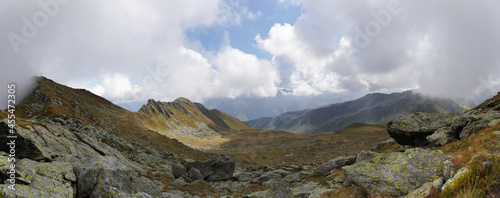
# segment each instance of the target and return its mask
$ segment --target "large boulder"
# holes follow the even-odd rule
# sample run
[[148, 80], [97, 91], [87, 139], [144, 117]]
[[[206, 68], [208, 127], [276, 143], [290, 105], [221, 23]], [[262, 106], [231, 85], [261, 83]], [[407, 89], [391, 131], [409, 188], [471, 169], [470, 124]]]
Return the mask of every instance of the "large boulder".
[[431, 135], [427, 136], [426, 139], [431, 143], [436, 146], [441, 146], [446, 144], [452, 141], [453, 140], [457, 139], [456, 134], [457, 133], [450, 128], [452, 127], [443, 127], [441, 128], [440, 128], [435, 132]]
[[402, 145], [423, 146], [429, 144], [429, 142], [426, 137], [433, 134], [436, 130], [442, 127], [450, 126], [452, 121], [455, 116], [454, 114], [430, 113], [411, 113], [405, 115], [400, 118], [390, 121], [387, 125], [387, 130], [390, 136], [394, 138], [397, 143]]
[[176, 178], [180, 178], [178, 177], [186, 178], [187, 176], [187, 172], [185, 167], [181, 164], [173, 164], [171, 165], [172, 169], [172, 173], [175, 179]]
[[354, 164], [356, 161], [356, 155], [351, 155], [353, 156], [342, 157], [338, 157], [327, 162], [323, 164], [316, 168], [314, 172], [318, 174], [322, 174], [326, 175], [327, 174], [331, 171], [342, 167], [348, 165]]
[[235, 168], [236, 162], [233, 160], [226, 160], [212, 159], [208, 160], [200, 161], [189, 159], [183, 159], [182, 164], [188, 172], [192, 168], [198, 169], [202, 174], [205, 181], [219, 181], [231, 179], [233, 175]]
[[407, 150], [403, 153], [380, 154], [370, 159], [365, 160], [350, 166], [346, 166], [342, 168], [345, 172], [345, 177], [346, 181], [361, 187], [373, 194], [379, 193], [388, 194], [392, 196], [401, 196], [419, 187], [428, 182], [431, 182], [443, 176], [443, 163], [452, 157], [445, 155], [440, 151], [433, 151], [428, 149], [416, 148]]
[[110, 157], [96, 156], [96, 157], [88, 159], [75, 168], [75, 170], [77, 177], [77, 197], [81, 198], [84, 197], [136, 197], [140, 195], [147, 197], [160, 197], [163, 195], [152, 181], [139, 175], [139, 170], [131, 164], [120, 160], [114, 157]]

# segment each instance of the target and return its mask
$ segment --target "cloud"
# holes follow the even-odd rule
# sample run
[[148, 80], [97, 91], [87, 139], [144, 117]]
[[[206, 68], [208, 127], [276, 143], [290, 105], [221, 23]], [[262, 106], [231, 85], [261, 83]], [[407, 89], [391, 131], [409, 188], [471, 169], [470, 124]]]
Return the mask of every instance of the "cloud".
[[[279, 0], [281, 6], [302, 6], [303, 14], [293, 23], [276, 22], [266, 34], [255, 35], [255, 46], [272, 56], [268, 59], [250, 54], [231, 45], [230, 36], [226, 35], [220, 49], [211, 51], [203, 48], [198, 40], [186, 36], [186, 32], [204, 31], [211, 28], [227, 30], [230, 26], [244, 26], [245, 21], [268, 20], [265, 10], [250, 10], [246, 4], [254, 1], [219, 0], [163, 1], [159, 0], [145, 1], [124, 0], [119, 3], [95, 0], [83, 1], [42, 0], [38, 1], [0, 1], [0, 18], [5, 19], [0, 24], [0, 78], [2, 83], [17, 82], [19, 98], [28, 93], [33, 85], [30, 76], [42, 74], [61, 83], [83, 87], [114, 101], [137, 101], [152, 98], [163, 100], [171, 100], [181, 96], [202, 102], [203, 98], [247, 96], [266, 97], [274, 96], [280, 88], [292, 89], [296, 95], [313, 95], [328, 92], [397, 90], [417, 88], [426, 94], [469, 96], [485, 90], [493, 90], [500, 80], [500, 59], [498, 55], [500, 43], [500, 14], [496, 9], [500, 2], [484, 0], [474, 1], [400, 1], [396, 0], [374, 1], [348, 0], [329, 1], [297, 0]], [[0, 97], [6, 98], [6, 92], [1, 92]]]
[[[188, 40], [184, 32], [210, 27], [224, 27], [241, 24], [241, 18], [255, 20], [262, 16], [260, 12], [249, 11], [244, 2], [228, 0], [163, 1], [159, 0], [145, 1], [136, 1], [128, 0], [116, 2], [91, 0], [85, 1], [42, 0], [38, 1], [0, 1], [0, 17], [4, 19], [0, 24], [0, 64], [3, 70], [0, 75], [2, 82], [18, 82], [19, 91], [29, 92], [31, 83], [25, 83], [32, 76], [41, 74], [58, 82], [88, 89], [115, 102], [142, 100], [149, 98], [171, 100], [181, 96], [188, 97], [199, 101], [206, 97], [225, 97], [237, 94], [269, 95], [274, 86], [269, 80], [263, 80], [265, 84], [236, 82], [229, 77], [222, 77], [214, 63], [220, 52], [209, 52], [200, 47], [196, 40]], [[220, 53], [222, 57], [227, 54], [237, 55], [256, 64], [269, 66], [269, 61], [260, 60], [254, 56], [229, 50]], [[220, 71], [231, 72], [230, 66], [226, 64], [221, 66]], [[221, 87], [225, 87], [233, 92], [223, 91]], [[248, 76], [248, 80], [255, 80], [255, 76]], [[8, 35], [19, 35], [12, 40]], [[229, 84], [234, 82], [238, 85], [234, 88]], [[269, 78], [273, 75], [264, 74]], [[219, 58], [223, 64], [224, 58]]]
[[[287, 73], [292, 73], [294, 77], [288, 88], [303, 90], [308, 87], [310, 92], [319, 91], [372, 91], [419, 88], [423, 93], [434, 95], [459, 96], [472, 96], [478, 87], [487, 87], [500, 78], [500, 60], [496, 54], [500, 49], [500, 24], [492, 22], [500, 20], [500, 15], [495, 9], [500, 3], [493, 1], [400, 1], [396, 0], [380, 1], [322, 1], [302, 0], [301, 4], [305, 13], [292, 24], [275, 24], [265, 36], [259, 35], [255, 38], [259, 48], [271, 54], [276, 58], [290, 60], [287, 64]], [[481, 78], [490, 80], [481, 82]]]
[[219, 75], [223, 84], [225, 95], [232, 97], [236, 97], [241, 95], [265, 97], [275, 96], [278, 90], [277, 86], [280, 82], [279, 73], [270, 61], [262, 59], [258, 59], [255, 55], [247, 54], [237, 49], [226, 47], [220, 51], [215, 60], [215, 65], [217, 65]]

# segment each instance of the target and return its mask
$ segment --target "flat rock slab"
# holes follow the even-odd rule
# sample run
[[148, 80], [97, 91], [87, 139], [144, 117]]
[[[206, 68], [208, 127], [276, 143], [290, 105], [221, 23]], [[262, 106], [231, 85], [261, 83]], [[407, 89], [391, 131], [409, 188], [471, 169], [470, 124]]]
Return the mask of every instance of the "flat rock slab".
[[416, 148], [407, 150], [403, 153], [380, 154], [370, 159], [368, 159], [350, 166], [346, 166], [342, 168], [345, 172], [345, 176], [346, 180], [365, 189], [370, 193], [375, 194], [379, 193], [388, 194], [392, 196], [401, 196], [419, 187], [428, 182], [431, 182], [443, 176], [443, 163], [452, 157], [445, 155], [440, 151], [434, 151], [427, 149]]

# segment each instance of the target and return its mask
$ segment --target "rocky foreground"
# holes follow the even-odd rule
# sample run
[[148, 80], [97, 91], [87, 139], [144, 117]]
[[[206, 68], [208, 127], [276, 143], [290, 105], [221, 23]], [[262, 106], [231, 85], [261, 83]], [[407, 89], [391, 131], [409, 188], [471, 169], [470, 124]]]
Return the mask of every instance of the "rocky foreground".
[[[192, 149], [155, 131], [136, 126], [125, 119], [107, 118], [109, 122], [94, 120], [98, 112], [84, 110], [87, 106], [78, 106], [75, 101], [72, 108], [87, 113], [72, 117], [69, 109], [64, 109], [65, 116], [51, 116], [59, 108], [57, 100], [48, 97], [47, 106], [40, 106], [40, 111], [34, 116], [18, 120], [17, 125], [14, 130], [17, 136], [15, 150], [15, 161], [11, 163], [11, 147], [6, 143], [9, 127], [5, 112], [1, 111], [0, 132], [0, 175], [2, 196], [13, 197], [203, 197], [313, 197], [327, 196], [350, 187], [361, 189], [369, 195], [380, 194], [390, 196], [422, 197], [455, 186], [458, 179], [470, 170], [466, 167], [457, 169], [452, 157], [434, 148], [455, 141], [463, 141], [485, 128], [498, 126], [500, 122], [500, 100], [491, 100], [461, 115], [413, 113], [392, 121], [388, 125], [388, 133], [394, 138], [383, 142], [371, 151], [362, 151], [355, 155], [337, 157], [323, 164], [307, 164], [272, 167], [268, 166], [250, 167], [241, 167], [229, 156], [210, 153]], [[378, 152], [390, 146], [397, 147], [394, 151], [384, 153]], [[487, 167], [494, 163], [486, 160], [482, 163]], [[122, 111], [113, 106], [109, 112]], [[177, 114], [170, 113], [169, 115], [187, 119]], [[10, 183], [13, 174], [15, 178], [15, 185]], [[228, 123], [220, 119], [219, 123]]]

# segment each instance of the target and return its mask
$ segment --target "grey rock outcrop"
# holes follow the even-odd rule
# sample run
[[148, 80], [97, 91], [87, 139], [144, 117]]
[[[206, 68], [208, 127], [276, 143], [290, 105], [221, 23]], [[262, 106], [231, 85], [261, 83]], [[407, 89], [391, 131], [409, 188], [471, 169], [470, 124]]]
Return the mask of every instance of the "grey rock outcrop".
[[234, 160], [217, 160], [215, 159], [200, 161], [189, 159], [184, 159], [181, 164], [187, 169], [185, 170], [190, 170], [191, 168], [195, 168], [199, 170], [203, 176], [205, 181], [217, 181], [226, 180], [230, 179], [233, 175], [235, 169], [236, 163]]
[[450, 128], [452, 127], [443, 127], [438, 129], [433, 133], [433, 134], [426, 137], [427, 140], [434, 145], [439, 146], [445, 145], [446, 144], [456, 139], [457, 139], [456, 134], [457, 133]]
[[417, 188], [428, 182], [431, 182], [440, 177], [443, 177], [443, 162], [451, 158], [438, 151], [433, 151], [426, 149], [417, 148], [415, 149], [409, 149], [403, 153], [399, 153], [381, 154], [368, 160], [363, 161], [350, 166], [346, 166], [342, 168], [345, 172], [345, 180], [365, 189], [370, 193], [386, 193], [395, 196], [400, 196]]
[[127, 195], [132, 197], [139, 193], [148, 195], [152, 197], [158, 197], [162, 196], [160, 192], [152, 181], [144, 177], [140, 176], [138, 170], [130, 165], [124, 163], [113, 157], [106, 157], [99, 156], [92, 158], [90, 158], [75, 168], [75, 171], [78, 179], [77, 182], [77, 197], [97, 197], [106, 196], [113, 197]]
[[356, 155], [351, 155], [353, 156], [339, 157], [338, 157], [327, 162], [323, 164], [316, 168], [314, 172], [319, 174], [323, 174], [325, 175], [329, 173], [331, 171], [335, 169], [337, 169], [347, 165], [351, 165], [355, 163], [356, 161]]
[[172, 173], [174, 177], [174, 178], [178, 178], [180, 177], [184, 178], [187, 177], [187, 172], [185, 167], [181, 164], [173, 164], [171, 165], [172, 169]]
[[455, 116], [454, 114], [427, 113], [411, 113], [403, 116], [403, 117], [390, 121], [387, 125], [387, 130], [390, 136], [395, 139], [396, 142], [402, 145], [422, 146], [430, 143], [426, 138], [426, 137], [433, 134], [436, 130], [442, 127], [450, 126], [452, 121]]
[[189, 169], [188, 174], [187, 176], [194, 181], [199, 180], [203, 180], [204, 178], [204, 177], [201, 172], [197, 169], [193, 167], [194, 168]]
[[[76, 183], [77, 179], [73, 171], [71, 164], [64, 162], [54, 162], [50, 163], [46, 162], [39, 162], [28, 159], [21, 159], [15, 163], [17, 171], [16, 178], [18, 182], [15, 186], [15, 190], [9, 189], [7, 184], [0, 185], [1, 191], [5, 193], [6, 197], [72, 197], [76, 196], [74, 183]], [[4, 156], [0, 156], [0, 165], [10, 165], [10, 162], [3, 160], [8, 158]]]

